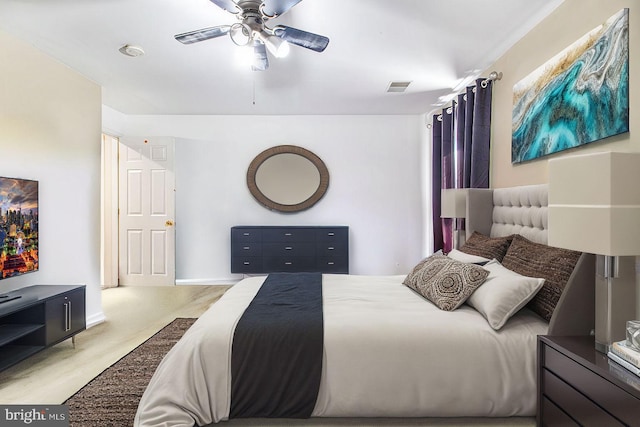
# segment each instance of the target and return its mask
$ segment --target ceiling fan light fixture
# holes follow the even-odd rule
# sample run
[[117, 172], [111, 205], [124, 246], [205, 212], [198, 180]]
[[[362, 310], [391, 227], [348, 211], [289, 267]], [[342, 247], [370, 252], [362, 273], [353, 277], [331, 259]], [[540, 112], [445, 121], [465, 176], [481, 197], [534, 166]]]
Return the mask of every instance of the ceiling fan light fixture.
[[240, 46], [240, 48], [236, 50], [236, 54], [235, 55], [236, 59], [236, 63], [242, 68], [248, 68], [256, 65], [256, 60], [254, 52], [254, 47], [247, 45], [245, 46]]
[[257, 37], [264, 43], [268, 51], [277, 58], [282, 58], [286, 57], [289, 53], [290, 49], [289, 43], [282, 39], [274, 35], [270, 35], [262, 30], [261, 32], [257, 33]]
[[243, 23], [236, 23], [231, 26], [229, 33], [230, 37], [235, 44], [239, 46], [248, 46], [252, 38], [252, 31], [249, 26]]

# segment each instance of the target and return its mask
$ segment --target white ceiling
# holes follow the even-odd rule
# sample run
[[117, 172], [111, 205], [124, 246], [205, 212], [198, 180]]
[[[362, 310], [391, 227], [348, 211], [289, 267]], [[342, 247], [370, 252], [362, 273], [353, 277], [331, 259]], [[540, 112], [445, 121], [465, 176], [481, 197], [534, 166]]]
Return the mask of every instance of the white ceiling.
[[[208, 0], [0, 0], [0, 29], [33, 45], [102, 86], [103, 104], [126, 114], [418, 114], [433, 110], [440, 96], [449, 94], [460, 80], [475, 70], [484, 70], [564, 0], [304, 0], [284, 15], [268, 22], [269, 26], [283, 24], [330, 37], [331, 42], [322, 54], [292, 45], [290, 55], [282, 60], [270, 56], [270, 70], [256, 73], [235, 63], [238, 49], [227, 36], [184, 46], [172, 37], [176, 34], [211, 26], [235, 23], [237, 19]], [[124, 44], [140, 45], [145, 51], [145, 56], [135, 58], [123, 56], [118, 50]], [[412, 81], [406, 93], [385, 93], [390, 81]]]

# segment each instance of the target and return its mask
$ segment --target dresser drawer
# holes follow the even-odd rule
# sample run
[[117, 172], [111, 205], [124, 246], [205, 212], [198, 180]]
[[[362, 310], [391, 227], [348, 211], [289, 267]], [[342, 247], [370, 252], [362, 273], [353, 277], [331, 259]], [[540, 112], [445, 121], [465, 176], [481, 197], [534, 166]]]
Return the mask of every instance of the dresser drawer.
[[266, 243], [266, 242], [262, 244], [263, 246], [264, 255], [282, 256], [287, 257], [296, 256], [306, 256], [313, 257], [316, 253], [316, 249], [314, 243], [304, 242], [275, 243]]
[[543, 397], [541, 403], [542, 411], [541, 427], [569, 427], [580, 426], [575, 421], [548, 399]]
[[316, 236], [318, 242], [324, 242], [330, 244], [335, 244], [338, 242], [343, 242], [348, 241], [348, 232], [349, 232], [347, 227], [337, 227], [335, 228], [328, 227], [324, 228], [316, 229]]
[[586, 427], [592, 426], [596, 427], [605, 426], [612, 427], [624, 425], [586, 397], [552, 373], [545, 369], [543, 372], [542, 380], [543, 394], [568, 413], [572, 414], [578, 423]]
[[263, 272], [262, 257], [252, 257], [236, 256], [231, 258], [231, 273], [259, 273]]
[[274, 228], [272, 229], [262, 229], [263, 242], [315, 242], [315, 230], [308, 228]]
[[629, 425], [638, 425], [640, 418], [640, 400], [597, 374], [546, 345], [543, 348], [543, 355], [544, 367], [551, 371], [585, 396], [594, 401], [605, 410], [610, 413], [616, 414], [621, 421]]
[[313, 272], [317, 271], [316, 261], [316, 257], [281, 257], [263, 256], [263, 266], [266, 271], [273, 272]]
[[240, 227], [235, 227], [231, 229], [231, 241], [240, 243], [255, 242], [262, 242], [262, 234], [263, 230], [258, 228]]
[[340, 257], [344, 256], [348, 254], [348, 249], [347, 245], [341, 242], [317, 242], [317, 252], [318, 256], [331, 257]]
[[318, 271], [329, 273], [348, 273], [348, 259], [343, 257], [318, 257]]
[[236, 242], [236, 244], [232, 245], [232, 256], [261, 256], [262, 252], [262, 244], [258, 242]]

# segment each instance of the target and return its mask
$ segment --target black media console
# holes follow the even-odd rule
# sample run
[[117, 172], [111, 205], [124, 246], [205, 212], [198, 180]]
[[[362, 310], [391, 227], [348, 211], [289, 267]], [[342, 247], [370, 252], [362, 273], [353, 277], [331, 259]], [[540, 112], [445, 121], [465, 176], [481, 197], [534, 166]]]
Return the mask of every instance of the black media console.
[[0, 371], [4, 370], [39, 351], [72, 337], [86, 328], [85, 285], [35, 285], [16, 290], [2, 295], [5, 298], [0, 298]]

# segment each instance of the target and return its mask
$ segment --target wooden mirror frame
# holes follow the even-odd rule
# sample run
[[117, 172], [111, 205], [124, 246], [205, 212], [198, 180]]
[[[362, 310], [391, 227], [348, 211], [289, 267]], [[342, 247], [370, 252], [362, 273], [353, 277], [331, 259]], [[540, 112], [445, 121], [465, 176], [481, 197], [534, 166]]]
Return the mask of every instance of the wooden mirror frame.
[[[267, 149], [254, 158], [250, 164], [247, 173], [247, 185], [251, 193], [256, 200], [264, 206], [272, 210], [282, 212], [298, 212], [309, 208], [319, 201], [327, 191], [329, 183], [329, 173], [327, 168], [323, 161], [316, 155], [310, 151], [298, 146], [288, 145], [281, 145]], [[261, 165], [269, 158], [279, 154], [294, 154], [303, 157], [311, 162], [318, 170], [320, 177], [320, 181], [317, 189], [310, 197], [300, 203], [288, 205], [279, 203], [270, 199], [263, 194], [258, 187], [256, 180], [256, 174]]]

